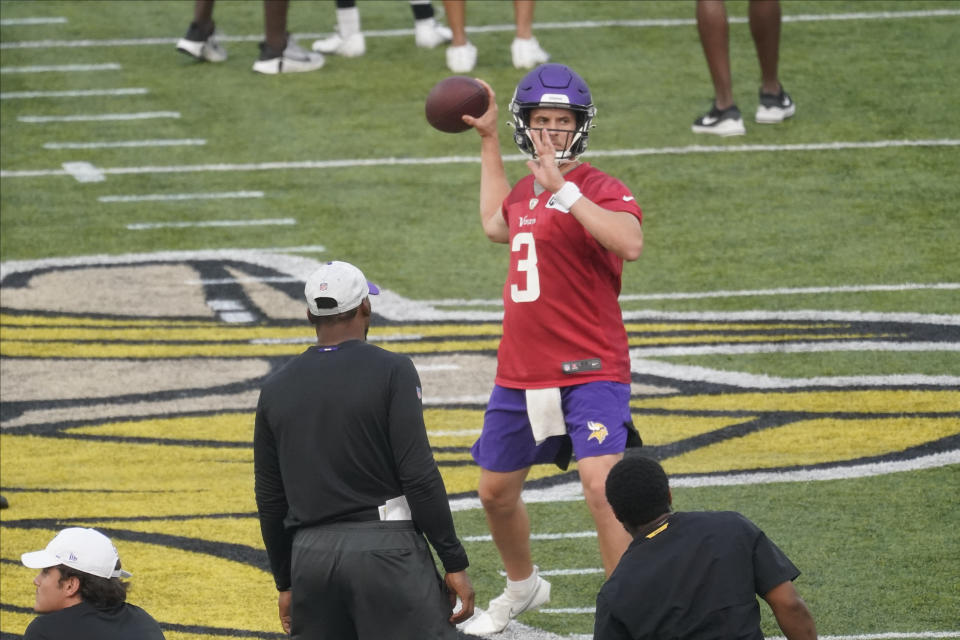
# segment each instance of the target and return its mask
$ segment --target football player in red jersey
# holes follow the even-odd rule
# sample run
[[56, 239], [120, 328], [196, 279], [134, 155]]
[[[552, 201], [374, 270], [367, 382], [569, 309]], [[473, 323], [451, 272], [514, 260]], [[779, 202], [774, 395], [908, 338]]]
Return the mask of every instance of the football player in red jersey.
[[604, 486], [609, 469], [621, 458], [626, 447], [640, 445], [629, 411], [631, 377], [627, 337], [618, 300], [623, 262], [637, 260], [643, 248], [642, 213], [630, 190], [621, 182], [581, 160], [596, 111], [587, 83], [568, 66], [550, 63], [539, 66], [522, 78], [510, 104], [516, 145], [529, 157], [530, 174], [511, 187], [507, 177], [497, 136], [498, 111], [494, 93], [487, 83], [490, 107], [480, 118], [463, 117], [481, 136], [480, 217], [489, 240], [510, 245], [510, 269], [503, 291], [504, 317], [495, 384], [486, 412], [482, 432], [471, 453], [482, 470], [479, 491], [491, 531], [507, 573], [507, 588], [465, 626], [467, 633], [501, 632], [514, 616], [549, 601], [550, 584], [539, 576], [530, 551], [530, 522], [520, 493], [532, 464], [556, 463], [564, 470], [574, 454], [586, 501], [595, 522], [605, 571], [608, 576], [631, 540], [606, 501]]

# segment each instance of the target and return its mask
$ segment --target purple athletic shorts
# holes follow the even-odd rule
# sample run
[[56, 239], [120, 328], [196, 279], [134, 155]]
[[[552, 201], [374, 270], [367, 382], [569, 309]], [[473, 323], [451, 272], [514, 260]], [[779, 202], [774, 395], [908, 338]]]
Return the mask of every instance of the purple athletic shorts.
[[495, 386], [490, 397], [481, 434], [471, 449], [472, 457], [481, 468], [492, 471], [507, 472], [522, 469], [532, 465], [553, 463], [566, 438], [571, 438], [575, 459], [621, 453], [625, 450], [628, 426], [632, 422], [629, 408], [630, 384], [607, 381], [597, 381], [561, 388], [561, 402], [568, 436], [553, 436], [536, 446], [526, 410], [526, 398], [524, 390]]

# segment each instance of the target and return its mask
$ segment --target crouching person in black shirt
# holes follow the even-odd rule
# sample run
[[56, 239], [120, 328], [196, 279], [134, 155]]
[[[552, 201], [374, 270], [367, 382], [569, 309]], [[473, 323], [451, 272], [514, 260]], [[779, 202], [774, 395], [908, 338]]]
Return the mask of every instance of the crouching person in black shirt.
[[814, 640], [817, 636], [813, 617], [791, 582], [801, 573], [780, 549], [752, 522], [737, 512], [671, 512], [672, 497], [665, 472], [656, 460], [634, 455], [617, 462], [606, 479], [606, 494], [614, 513], [634, 539], [597, 597], [594, 640], [655, 640], [673, 638], [688, 640], [763, 640], [757, 594], [769, 604], [787, 640]]
[[[305, 288], [309, 321], [314, 325], [318, 341], [266, 379], [259, 398], [254, 433], [255, 492], [262, 533], [277, 589], [280, 619], [285, 632], [305, 640], [411, 640], [456, 639], [456, 625], [473, 615], [474, 591], [466, 572], [468, 559], [455, 531], [446, 491], [427, 438], [419, 377], [411, 360], [365, 342], [372, 311], [368, 295], [380, 293], [353, 264], [331, 261], [308, 277]], [[427, 541], [444, 567], [445, 578], [439, 576]], [[462, 608], [453, 614], [456, 597], [460, 597]]]
[[93, 529], [73, 527], [61, 530], [44, 549], [22, 554], [21, 560], [26, 567], [42, 570], [34, 579], [36, 590], [34, 610], [41, 614], [28, 625], [23, 640], [56, 640], [68, 638], [72, 640], [164, 640], [164, 636], [157, 622], [142, 609], [126, 602], [128, 584], [122, 580], [132, 575], [122, 569], [117, 550], [107, 536]]

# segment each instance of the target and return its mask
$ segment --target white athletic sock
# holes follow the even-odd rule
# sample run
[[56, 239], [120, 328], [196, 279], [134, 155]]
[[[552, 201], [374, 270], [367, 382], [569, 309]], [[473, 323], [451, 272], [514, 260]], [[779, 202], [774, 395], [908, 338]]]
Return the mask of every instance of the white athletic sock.
[[520, 598], [525, 598], [531, 594], [537, 584], [538, 578], [538, 567], [535, 566], [531, 575], [527, 578], [522, 580], [516, 581], [507, 578], [507, 592], [512, 596]]
[[347, 8], [337, 8], [337, 15], [338, 29], [341, 37], [346, 38], [356, 33], [360, 32], [360, 16], [358, 8], [356, 6]]

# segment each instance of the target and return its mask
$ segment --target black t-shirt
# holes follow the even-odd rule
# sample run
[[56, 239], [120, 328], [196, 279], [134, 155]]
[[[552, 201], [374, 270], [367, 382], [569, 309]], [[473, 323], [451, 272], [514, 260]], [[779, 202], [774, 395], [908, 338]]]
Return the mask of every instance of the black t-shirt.
[[157, 622], [144, 610], [132, 604], [125, 603], [115, 608], [105, 610], [97, 609], [85, 602], [54, 612], [39, 615], [28, 625], [23, 640], [166, 640]]
[[265, 545], [278, 589], [289, 589], [292, 534], [297, 527], [328, 523], [372, 513], [387, 500], [405, 494], [415, 522], [430, 542], [447, 572], [461, 571], [467, 567], [467, 556], [456, 535], [444, 484], [429, 444], [423, 419], [420, 380], [411, 359], [356, 339], [331, 347], [310, 347], [270, 377], [263, 386], [258, 404], [254, 435], [255, 491]]
[[757, 595], [762, 596], [778, 585], [796, 578], [800, 572], [777, 546], [750, 520], [736, 512], [681, 512], [671, 514], [665, 528], [637, 537], [630, 545], [613, 573], [598, 593], [594, 636], [596, 640], [656, 640], [678, 638], [686, 640], [763, 640]]

